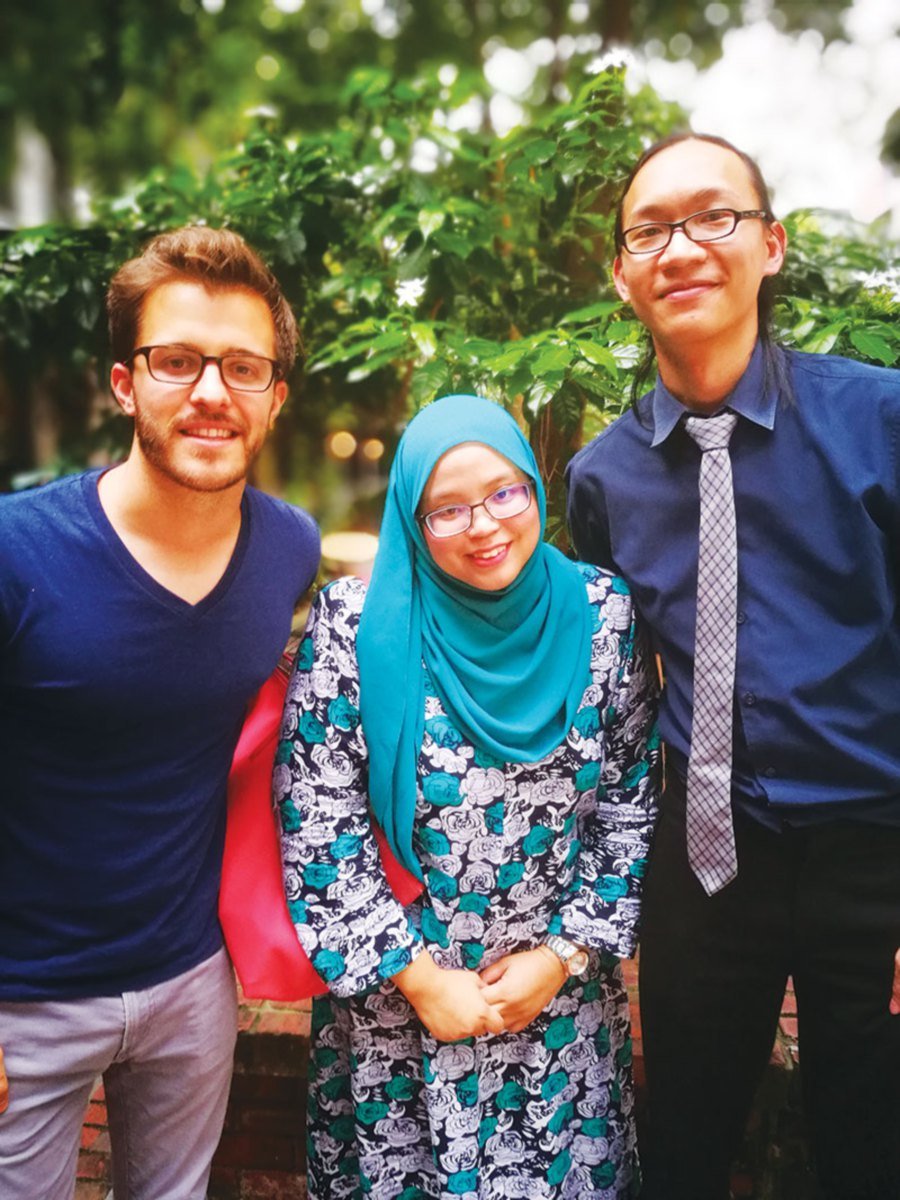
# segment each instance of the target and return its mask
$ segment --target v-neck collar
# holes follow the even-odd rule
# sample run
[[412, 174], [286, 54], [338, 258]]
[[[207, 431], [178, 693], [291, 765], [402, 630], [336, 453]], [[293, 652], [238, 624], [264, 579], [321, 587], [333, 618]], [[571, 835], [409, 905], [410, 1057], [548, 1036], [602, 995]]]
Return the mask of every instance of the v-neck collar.
[[226, 568], [213, 588], [199, 602], [193, 603], [179, 596], [159, 582], [137, 561], [118, 534], [103, 507], [99, 497], [99, 479], [107, 468], [99, 468], [85, 473], [82, 480], [85, 497], [89, 511], [109, 549], [124, 569], [141, 588], [159, 602], [174, 612], [199, 618], [215, 606], [227, 592], [245, 556], [250, 530], [250, 508], [246, 488], [241, 499], [241, 524], [237, 540]]

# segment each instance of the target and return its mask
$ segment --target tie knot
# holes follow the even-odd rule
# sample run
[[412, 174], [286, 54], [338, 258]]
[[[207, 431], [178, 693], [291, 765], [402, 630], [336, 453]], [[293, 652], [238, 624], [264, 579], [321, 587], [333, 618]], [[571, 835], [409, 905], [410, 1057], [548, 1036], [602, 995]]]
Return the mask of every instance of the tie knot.
[[709, 418], [697, 417], [687, 417], [685, 421], [685, 427], [689, 435], [703, 451], [727, 448], [738, 418], [734, 412], [725, 411]]

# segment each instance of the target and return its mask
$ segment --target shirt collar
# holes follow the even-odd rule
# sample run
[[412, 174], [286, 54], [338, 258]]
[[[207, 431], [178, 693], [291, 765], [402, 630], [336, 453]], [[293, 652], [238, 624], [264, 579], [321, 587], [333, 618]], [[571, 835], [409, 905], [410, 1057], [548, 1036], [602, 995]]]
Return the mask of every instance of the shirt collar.
[[[778, 394], [777, 387], [765, 388], [766, 360], [762, 342], [758, 340], [746, 369], [733, 390], [720, 407], [727, 407], [741, 416], [768, 430], [774, 429]], [[658, 374], [651, 402], [654, 432], [650, 446], [655, 447], [663, 443], [690, 410], [671, 393]]]

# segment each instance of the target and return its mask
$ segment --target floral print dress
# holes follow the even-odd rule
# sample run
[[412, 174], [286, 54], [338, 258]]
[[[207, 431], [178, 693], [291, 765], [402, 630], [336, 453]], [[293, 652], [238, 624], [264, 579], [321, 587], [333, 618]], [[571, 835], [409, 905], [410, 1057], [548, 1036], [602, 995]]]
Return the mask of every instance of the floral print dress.
[[[290, 685], [275, 776], [287, 897], [299, 940], [330, 991], [314, 1001], [308, 1109], [308, 1190], [313, 1200], [453, 1198], [621, 1200], [637, 1193], [629, 1012], [617, 957], [634, 953], [642, 876], [655, 815], [659, 745], [654, 719], [656, 688], [653, 662], [636, 633], [631, 598], [621, 580], [597, 568], [581, 565], [593, 617], [591, 675], [566, 741], [538, 763], [501, 762], [469, 743], [445, 713], [426, 673], [425, 732], [418, 763], [418, 797], [414, 845], [426, 882], [421, 899], [403, 908], [385, 882], [366, 802], [367, 749], [360, 721], [355, 637], [366, 588], [356, 579], [337, 580], [316, 598]], [[566, 982], [545, 1010], [525, 1030], [443, 1043], [431, 1037], [391, 978], [426, 947], [440, 966], [481, 969], [507, 953], [536, 946], [551, 931], [591, 948], [589, 971]]]

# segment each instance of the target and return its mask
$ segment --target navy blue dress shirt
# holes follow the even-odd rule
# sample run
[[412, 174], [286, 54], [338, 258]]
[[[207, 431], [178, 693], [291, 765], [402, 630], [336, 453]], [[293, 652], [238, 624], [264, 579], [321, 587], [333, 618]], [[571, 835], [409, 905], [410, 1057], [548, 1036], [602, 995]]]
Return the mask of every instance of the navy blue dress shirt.
[[[733, 783], [734, 802], [771, 827], [846, 816], [900, 825], [900, 373], [839, 358], [771, 349], [782, 361], [794, 395], [778, 389], [759, 343], [743, 376], [723, 405], [740, 416], [730, 446], [734, 481], [739, 563]], [[570, 528], [578, 557], [618, 571], [628, 581], [663, 663], [665, 682], [660, 723], [672, 766], [684, 776], [690, 746], [699, 518], [699, 450], [683, 429], [686, 409], [658, 379], [656, 387], [575, 456], [568, 470]]]

